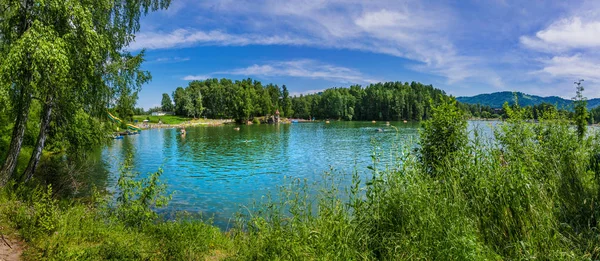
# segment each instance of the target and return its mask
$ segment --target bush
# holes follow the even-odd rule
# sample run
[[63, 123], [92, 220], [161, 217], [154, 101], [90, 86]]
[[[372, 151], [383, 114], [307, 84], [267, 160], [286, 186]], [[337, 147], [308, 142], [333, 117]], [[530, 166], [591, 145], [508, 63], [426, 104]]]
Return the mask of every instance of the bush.
[[456, 99], [450, 98], [452, 100], [441, 99], [441, 104], [432, 107], [432, 114], [431, 118], [423, 123], [423, 127], [420, 133], [420, 159], [426, 171], [431, 174], [434, 175], [441, 171], [443, 167], [454, 160], [455, 154], [465, 146], [468, 140], [466, 115], [457, 105]]
[[162, 173], [161, 169], [154, 173], [151, 173], [148, 178], [142, 179], [138, 179], [139, 173], [132, 172], [132, 156], [128, 155], [121, 169], [121, 174], [117, 182], [118, 194], [116, 198], [116, 205], [112, 209], [116, 217], [127, 225], [130, 226], [140, 227], [156, 220], [159, 217], [153, 209], [164, 207], [171, 200], [171, 195], [168, 196], [164, 195], [167, 186], [160, 182], [159, 178]]

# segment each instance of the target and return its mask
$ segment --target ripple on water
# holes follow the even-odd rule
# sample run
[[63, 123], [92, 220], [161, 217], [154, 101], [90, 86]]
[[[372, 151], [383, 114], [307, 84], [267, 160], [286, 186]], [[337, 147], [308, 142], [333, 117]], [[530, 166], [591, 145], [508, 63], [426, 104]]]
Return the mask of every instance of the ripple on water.
[[[164, 172], [161, 179], [167, 183], [169, 192], [175, 191], [168, 210], [183, 210], [191, 212], [202, 212], [204, 217], [213, 217], [216, 225], [226, 227], [239, 209], [239, 205], [250, 205], [270, 193], [275, 194], [278, 187], [291, 178], [298, 178], [314, 181], [333, 166], [338, 172], [351, 173], [355, 168], [366, 176], [369, 172], [366, 167], [371, 164], [371, 154], [374, 149], [390, 152], [403, 149], [397, 145], [416, 139], [417, 131], [415, 124], [391, 123], [399, 129], [362, 122], [333, 122], [326, 125], [322, 123], [307, 123], [276, 125], [257, 125], [243, 126], [238, 132], [230, 126], [212, 127], [197, 127], [187, 128], [187, 133], [184, 138], [174, 129], [155, 129], [143, 131], [141, 135], [126, 137], [122, 140], [117, 140], [103, 151], [102, 156], [111, 173], [116, 173], [127, 152], [132, 151], [136, 170], [145, 175], [162, 167]], [[116, 174], [108, 177], [108, 185], [114, 187], [116, 181]], [[391, 159], [383, 157], [382, 164]], [[377, 132], [378, 128], [386, 131]]]

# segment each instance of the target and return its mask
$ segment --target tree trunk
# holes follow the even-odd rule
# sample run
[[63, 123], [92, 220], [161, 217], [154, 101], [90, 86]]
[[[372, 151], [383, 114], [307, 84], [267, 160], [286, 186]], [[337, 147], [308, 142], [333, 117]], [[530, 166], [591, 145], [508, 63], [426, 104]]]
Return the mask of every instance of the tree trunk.
[[42, 154], [47, 136], [47, 132], [50, 124], [53, 103], [53, 99], [52, 95], [48, 95], [41, 117], [40, 130], [36, 144], [27, 167], [22, 176], [22, 178], [25, 182], [31, 179], [36, 169]]
[[13, 132], [11, 137], [11, 141], [5, 162], [0, 170], [0, 186], [4, 186], [12, 176], [14, 171], [16, 167], [18, 156], [20, 152], [26, 127], [26, 124], [28, 119], [31, 102], [31, 95], [26, 90], [27, 87], [22, 87], [21, 92], [19, 111], [18, 111], [15, 124], [13, 128]]
[[[30, 76], [30, 72], [26, 72], [24, 78], [27, 80], [22, 83], [20, 87], [20, 95], [15, 112], [17, 113], [16, 119], [7, 156], [0, 170], [0, 187], [4, 186], [12, 176], [16, 167], [18, 156], [21, 149], [29, 114], [30, 107], [32, 100], [32, 95], [29, 90], [29, 86], [24, 86], [29, 84]], [[23, 35], [31, 26], [31, 21], [29, 18], [29, 13], [33, 4], [33, 0], [24, 0], [23, 5], [19, 11], [22, 12], [22, 20], [19, 26], [19, 37]], [[31, 64], [28, 60], [27, 64], [28, 68]], [[29, 60], [29, 55], [28, 53], [27, 59]]]

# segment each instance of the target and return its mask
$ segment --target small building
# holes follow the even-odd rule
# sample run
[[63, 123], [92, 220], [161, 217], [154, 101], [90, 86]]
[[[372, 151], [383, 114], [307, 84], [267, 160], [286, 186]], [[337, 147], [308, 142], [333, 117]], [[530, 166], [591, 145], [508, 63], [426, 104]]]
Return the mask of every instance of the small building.
[[158, 111], [156, 112], [152, 112], [151, 115], [154, 116], [159, 116], [170, 115], [174, 115], [174, 112], [166, 112]]

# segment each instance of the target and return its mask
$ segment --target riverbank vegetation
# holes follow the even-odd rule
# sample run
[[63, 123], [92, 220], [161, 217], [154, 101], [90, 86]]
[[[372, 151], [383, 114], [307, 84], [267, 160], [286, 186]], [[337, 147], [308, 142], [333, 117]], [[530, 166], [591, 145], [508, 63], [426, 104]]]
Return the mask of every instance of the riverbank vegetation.
[[343, 187], [339, 176], [331, 172], [315, 185], [297, 179], [282, 185], [275, 200], [266, 200], [255, 210], [242, 209], [232, 230], [222, 231], [199, 219], [184, 215], [167, 222], [153, 211], [168, 201], [159, 180], [160, 171], [138, 180], [125, 163], [114, 199], [97, 194], [85, 200], [57, 200], [50, 187], [7, 186], [0, 195], [0, 223], [17, 230], [28, 245], [24, 257], [31, 260], [48, 259], [149, 259], [154, 260], [181, 259], [297, 260], [302, 259], [345, 260], [363, 259], [398, 260], [431, 259], [460, 260], [542, 259], [547, 260], [592, 260], [600, 258], [599, 208], [600, 196], [600, 136], [596, 131], [572, 127], [571, 122], [553, 110], [542, 113], [538, 124], [525, 121], [526, 111], [518, 106], [505, 106], [508, 118], [493, 129], [494, 140], [482, 135], [481, 129], [467, 130], [466, 115], [453, 100], [442, 99], [431, 109], [431, 119], [424, 124], [418, 146], [398, 150], [398, 164], [386, 167], [377, 165], [376, 154], [368, 176], [355, 173], [351, 186]]

